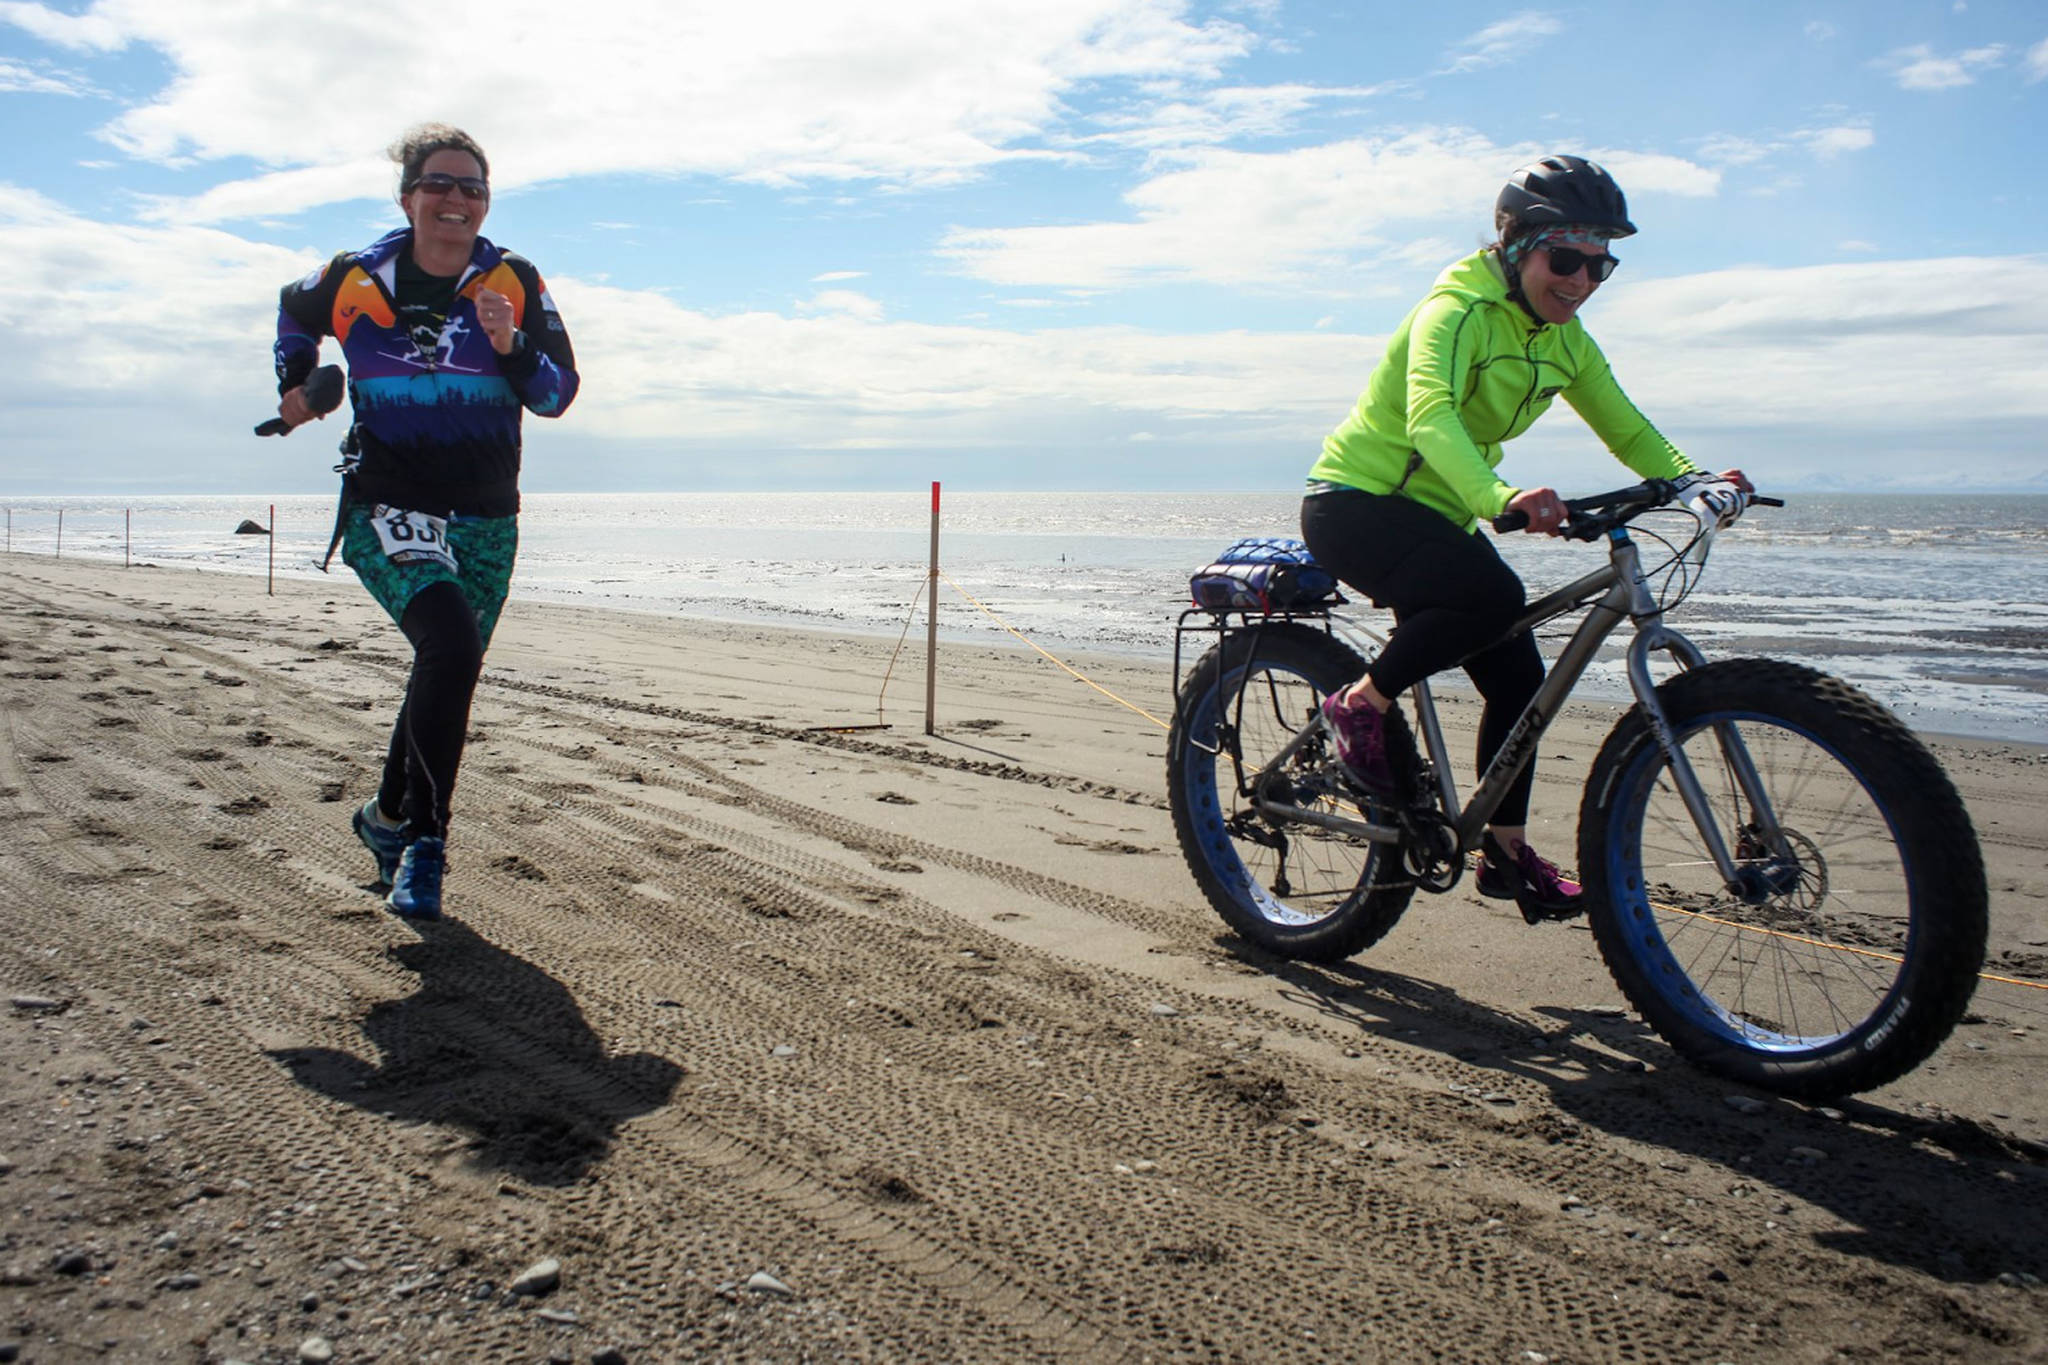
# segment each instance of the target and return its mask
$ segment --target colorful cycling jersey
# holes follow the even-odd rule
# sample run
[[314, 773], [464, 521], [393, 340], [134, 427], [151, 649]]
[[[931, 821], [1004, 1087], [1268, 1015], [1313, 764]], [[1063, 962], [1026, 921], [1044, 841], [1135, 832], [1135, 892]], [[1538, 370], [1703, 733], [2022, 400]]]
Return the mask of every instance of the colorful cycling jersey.
[[1675, 477], [1696, 467], [1652, 426], [1621, 390], [1601, 352], [1576, 317], [1561, 326], [1539, 323], [1514, 299], [1496, 255], [1487, 248], [1449, 267], [1395, 332], [1351, 415], [1326, 440], [1309, 479], [1381, 493], [1396, 492], [1436, 509], [1466, 529], [1501, 512], [1520, 489], [1501, 480], [1493, 469], [1502, 459], [1502, 444], [1526, 430], [1560, 393], [1622, 463], [1644, 477]]
[[[345, 252], [281, 292], [274, 358], [281, 393], [301, 384], [316, 364], [322, 336], [337, 337], [347, 363], [356, 447], [347, 492], [354, 501], [386, 504], [438, 514], [506, 516], [517, 512], [522, 409], [547, 417], [560, 416], [575, 398], [579, 382], [567, 333], [535, 267], [479, 236], [435, 335], [412, 334], [398, 308], [400, 261], [408, 257], [412, 228], [394, 230], [360, 252]], [[510, 355], [499, 356], [476, 318], [475, 294], [486, 286], [509, 299], [520, 337]]]

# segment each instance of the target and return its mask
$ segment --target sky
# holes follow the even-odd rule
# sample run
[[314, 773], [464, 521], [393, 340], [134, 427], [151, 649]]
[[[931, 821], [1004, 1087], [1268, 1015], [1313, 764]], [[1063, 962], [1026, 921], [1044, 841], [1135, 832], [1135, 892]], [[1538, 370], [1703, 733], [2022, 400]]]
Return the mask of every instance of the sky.
[[[1494, 194], [1515, 167], [1560, 150], [1597, 158], [1621, 181], [1640, 231], [1582, 317], [1639, 407], [1690, 456], [1779, 489], [2048, 491], [2048, 5], [2039, 0], [1732, 0], [1716, 5], [1589, 0], [1568, 6], [1156, 0], [583, 0], [321, 0], [0, 0], [0, 495], [318, 491], [331, 487], [338, 418], [278, 441], [249, 434], [276, 406], [269, 352], [279, 286], [402, 223], [387, 147], [414, 122], [457, 123], [487, 149], [495, 192], [484, 234], [538, 265], [571, 331], [583, 391], [561, 420], [526, 420], [528, 491], [918, 488], [1290, 489], [1356, 400], [1390, 333], [1444, 267], [1488, 240]], [[1584, 492], [1629, 481], [1563, 403], [1508, 451], [1509, 481]]]

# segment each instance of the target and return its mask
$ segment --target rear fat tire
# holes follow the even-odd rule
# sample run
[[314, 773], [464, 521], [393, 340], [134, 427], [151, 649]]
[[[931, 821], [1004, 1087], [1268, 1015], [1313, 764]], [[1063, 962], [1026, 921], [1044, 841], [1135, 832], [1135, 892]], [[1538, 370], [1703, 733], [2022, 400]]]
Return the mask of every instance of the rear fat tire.
[[[1244, 774], [1257, 773], [1313, 715], [1322, 698], [1361, 677], [1366, 662], [1334, 636], [1298, 623], [1277, 623], [1231, 635], [1203, 657], [1182, 689], [1168, 743], [1168, 783], [1173, 824], [1186, 862], [1206, 898], [1235, 933], [1268, 951], [1292, 959], [1328, 963], [1349, 957], [1385, 937], [1413, 898], [1413, 885], [1376, 885], [1405, 881], [1397, 846], [1337, 836], [1300, 823], [1279, 828], [1243, 814], [1250, 803], [1239, 795], [1238, 764], [1233, 762], [1230, 725], [1242, 719], [1235, 738]], [[1311, 807], [1384, 823], [1391, 822], [1391, 810], [1338, 785], [1335, 752], [1326, 734], [1318, 734], [1296, 757], [1284, 774], [1296, 797]], [[1419, 765], [1412, 736], [1397, 708], [1388, 715], [1389, 758], [1398, 774], [1411, 783]], [[1286, 854], [1247, 835], [1247, 831], [1286, 842]], [[1241, 710], [1235, 700], [1248, 683], [1251, 689]]]
[[[1775, 660], [1737, 658], [1687, 671], [1658, 687], [1659, 698], [1738, 864], [1769, 875], [1769, 891], [1744, 900], [1725, 889], [1668, 776], [1668, 761], [1639, 706], [1620, 720], [1593, 764], [1581, 810], [1579, 856], [1590, 922], [1616, 984], [1668, 1043], [1706, 1070], [1785, 1095], [1816, 1099], [1866, 1090], [1899, 1078], [1933, 1053], [1966, 1010], [1985, 951], [1989, 902], [1981, 853], [1962, 799], [1925, 745], [1881, 705], [1839, 679]], [[1750, 752], [1787, 839], [1777, 854], [1741, 836], [1745, 808], [1714, 735], [1716, 723], [1733, 723]]]

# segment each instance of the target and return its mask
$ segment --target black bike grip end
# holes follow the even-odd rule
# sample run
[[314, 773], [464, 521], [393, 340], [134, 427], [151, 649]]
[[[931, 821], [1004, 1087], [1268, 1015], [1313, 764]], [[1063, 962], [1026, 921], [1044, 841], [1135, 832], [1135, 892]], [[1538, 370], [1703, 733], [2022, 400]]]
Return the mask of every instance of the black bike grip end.
[[1495, 532], [1505, 534], [1523, 530], [1529, 525], [1529, 516], [1524, 510], [1512, 509], [1492, 518], [1491, 525]]
[[1749, 500], [1751, 504], [1770, 507], [1785, 507], [1785, 501], [1780, 498], [1757, 495], [1752, 495]]
[[286, 435], [292, 428], [280, 416], [256, 425], [254, 429], [254, 434], [261, 436]]

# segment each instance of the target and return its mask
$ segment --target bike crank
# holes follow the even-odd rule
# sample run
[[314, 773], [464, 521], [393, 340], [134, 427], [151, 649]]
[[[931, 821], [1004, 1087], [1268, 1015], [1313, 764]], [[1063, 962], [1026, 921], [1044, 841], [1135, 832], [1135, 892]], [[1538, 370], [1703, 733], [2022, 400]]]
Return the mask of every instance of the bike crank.
[[1398, 814], [1397, 821], [1403, 833], [1400, 850], [1403, 869], [1422, 890], [1437, 894], [1447, 892], [1457, 885], [1465, 869], [1464, 849], [1456, 828], [1439, 810], [1432, 808], [1406, 808]]

